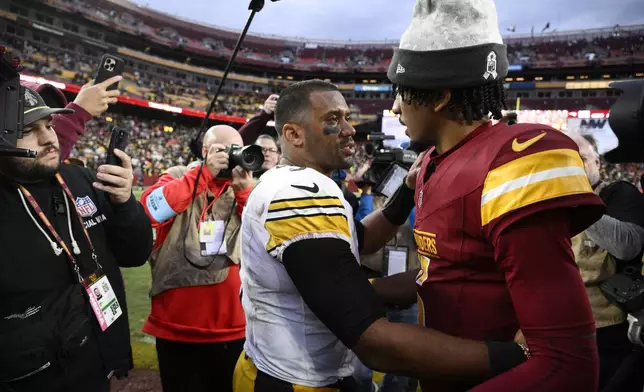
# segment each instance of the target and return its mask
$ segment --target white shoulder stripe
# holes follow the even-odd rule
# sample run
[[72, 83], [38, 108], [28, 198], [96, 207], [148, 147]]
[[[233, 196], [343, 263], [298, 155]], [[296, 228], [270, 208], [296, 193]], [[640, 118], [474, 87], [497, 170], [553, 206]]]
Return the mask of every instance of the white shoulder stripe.
[[293, 216], [305, 216], [325, 214], [328, 215], [332, 214], [334, 215], [343, 214], [343, 216], [346, 212], [344, 208], [335, 206], [331, 206], [327, 207], [313, 207], [297, 208], [285, 210], [280, 210], [272, 212], [267, 212], [266, 220], [282, 219]]
[[499, 197], [514, 190], [536, 183], [556, 178], [573, 176], [586, 175], [584, 168], [577, 166], [568, 166], [541, 171], [508, 181], [497, 187], [490, 190], [484, 194], [483, 193], [481, 204], [482, 206]]

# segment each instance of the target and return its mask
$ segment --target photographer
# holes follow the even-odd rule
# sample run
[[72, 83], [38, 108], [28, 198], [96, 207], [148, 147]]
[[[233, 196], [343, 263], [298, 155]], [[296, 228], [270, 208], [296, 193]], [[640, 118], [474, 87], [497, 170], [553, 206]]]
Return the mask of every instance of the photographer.
[[[642, 253], [644, 246], [644, 197], [635, 186], [625, 181], [606, 183], [600, 179], [600, 161], [596, 142], [591, 135], [575, 135], [571, 137], [578, 145], [586, 173], [593, 188], [607, 206], [606, 212], [601, 219], [572, 239], [572, 243], [576, 262], [579, 267], [589, 298], [597, 330], [597, 341], [600, 363], [600, 371], [599, 386], [600, 390], [609, 382], [624, 360], [632, 353], [633, 345], [627, 338], [628, 324], [625, 313], [616, 306], [609, 303], [598, 286], [628, 265], [641, 265]], [[642, 384], [635, 389], [642, 391]]]
[[23, 137], [17, 141], [17, 147], [37, 152], [36, 158], [0, 157], [0, 242], [2, 249], [0, 264], [0, 391], [44, 391], [63, 392], [86, 391], [108, 391], [111, 375], [124, 376], [133, 368], [124, 288], [118, 267], [130, 267], [143, 265], [152, 249], [152, 232], [149, 220], [131, 192], [133, 175], [130, 158], [123, 151], [115, 150], [115, 154], [122, 160], [123, 166], [103, 165], [98, 168], [98, 181], [88, 170], [77, 165], [60, 165], [60, 145], [53, 129], [53, 115], [72, 115], [72, 109], [50, 109], [36, 92], [27, 88], [24, 94], [24, 120]]
[[251, 173], [239, 167], [232, 169], [232, 177], [226, 172], [229, 166], [229, 154], [224, 150], [233, 145], [242, 145], [242, 137], [233, 127], [221, 125], [209, 128], [204, 137], [202, 153], [206, 164], [188, 168], [180, 166], [171, 168], [151, 187], [142, 195], [142, 201], [157, 233], [154, 251], [150, 259], [152, 270], [152, 309], [143, 331], [155, 337], [162, 383], [165, 392], [180, 391], [209, 391], [217, 384], [220, 391], [230, 390], [233, 370], [243, 345], [245, 334], [245, 319], [240, 300], [239, 256], [236, 248], [240, 216], [254, 183]]

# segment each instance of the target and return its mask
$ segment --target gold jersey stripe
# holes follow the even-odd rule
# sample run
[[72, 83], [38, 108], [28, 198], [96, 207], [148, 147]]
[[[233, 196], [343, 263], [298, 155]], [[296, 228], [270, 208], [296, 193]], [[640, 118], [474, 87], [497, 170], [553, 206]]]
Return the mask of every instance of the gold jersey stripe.
[[481, 215], [482, 225], [484, 226], [495, 219], [513, 211], [532, 204], [547, 200], [568, 196], [589, 193], [593, 193], [585, 173], [578, 173], [575, 175], [570, 175], [547, 179], [539, 182], [529, 183], [501, 195], [491, 200], [482, 206], [481, 211]]
[[593, 192], [586, 176], [583, 163], [577, 151], [570, 149], [556, 149], [540, 152], [516, 159], [489, 172], [484, 185], [481, 203], [481, 214], [482, 226], [505, 214], [528, 205], [546, 200], [572, 195]]
[[484, 183], [483, 196], [498, 189], [509, 182], [542, 171], [559, 168], [574, 166], [585, 168], [578, 152], [571, 149], [554, 149], [540, 152], [525, 156], [511, 161], [489, 172]]
[[271, 212], [277, 210], [300, 208], [329, 207], [344, 207], [344, 206], [338, 197], [312, 197], [310, 198], [301, 198], [288, 200], [281, 200], [272, 202], [269, 207], [268, 212]]
[[318, 214], [305, 216], [303, 215], [298, 215], [272, 221], [265, 221], [265, 227], [270, 235], [266, 248], [269, 252], [280, 245], [301, 235], [308, 234], [312, 235], [333, 233], [346, 236], [347, 238], [351, 237], [349, 226], [346, 216], [337, 214]]
[[413, 229], [413, 232], [421, 235], [435, 238], [436, 236], [436, 234], [422, 231], [417, 229]]

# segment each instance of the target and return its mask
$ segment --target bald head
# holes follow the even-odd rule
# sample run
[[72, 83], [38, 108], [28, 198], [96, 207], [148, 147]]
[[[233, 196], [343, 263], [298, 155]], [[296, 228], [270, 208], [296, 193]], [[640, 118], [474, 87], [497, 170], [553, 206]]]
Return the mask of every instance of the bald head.
[[571, 136], [571, 138], [578, 146], [580, 155], [584, 164], [585, 171], [592, 186], [594, 186], [598, 184], [600, 180], [600, 162], [599, 155], [596, 148], [596, 143], [591, 135], [582, 135], [576, 134]]
[[214, 143], [221, 144], [227, 146], [234, 144], [241, 146], [243, 146], [243, 140], [241, 136], [238, 131], [234, 128], [230, 126], [226, 125], [217, 125], [212, 127], [208, 130], [204, 136], [203, 141], [203, 149], [202, 153], [204, 157], [210, 146]]

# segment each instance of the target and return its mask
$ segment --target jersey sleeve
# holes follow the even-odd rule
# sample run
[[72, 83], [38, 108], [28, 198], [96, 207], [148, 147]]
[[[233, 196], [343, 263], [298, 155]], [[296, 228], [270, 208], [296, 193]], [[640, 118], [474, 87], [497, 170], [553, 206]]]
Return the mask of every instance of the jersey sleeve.
[[604, 211], [604, 206], [600, 198], [593, 192], [585, 172], [584, 166], [575, 143], [563, 133], [552, 129], [525, 130], [503, 145], [492, 162], [483, 186], [481, 198], [481, 223], [485, 235], [494, 243], [501, 232], [511, 224], [523, 218], [539, 212], [556, 208], [569, 208], [573, 235], [577, 234], [600, 218]]
[[[321, 182], [315, 181], [312, 186], [321, 188], [314, 193], [310, 190], [298, 188], [296, 184], [287, 184], [274, 195], [267, 208], [264, 223], [264, 227], [268, 234], [266, 249], [269, 254], [281, 262], [283, 253], [288, 246], [299, 241], [307, 239], [335, 238], [343, 240], [351, 244], [351, 232], [348, 219], [348, 214], [338, 190], [334, 192], [328, 185], [322, 186]], [[305, 187], [312, 184], [310, 179]]]

